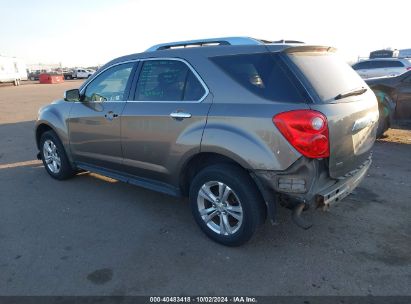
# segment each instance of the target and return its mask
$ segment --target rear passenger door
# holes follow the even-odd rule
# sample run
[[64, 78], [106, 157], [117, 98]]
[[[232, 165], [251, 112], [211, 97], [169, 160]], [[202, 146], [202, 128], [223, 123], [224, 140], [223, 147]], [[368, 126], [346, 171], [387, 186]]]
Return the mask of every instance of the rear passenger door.
[[199, 151], [203, 131], [212, 99], [206, 86], [197, 73], [185, 60], [173, 58], [171, 59], [147, 59], [141, 61], [137, 79], [133, 86], [134, 92], [124, 108], [121, 127], [124, 171], [135, 176], [161, 181], [168, 184], [176, 184], [178, 179], [175, 172], [183, 160]]

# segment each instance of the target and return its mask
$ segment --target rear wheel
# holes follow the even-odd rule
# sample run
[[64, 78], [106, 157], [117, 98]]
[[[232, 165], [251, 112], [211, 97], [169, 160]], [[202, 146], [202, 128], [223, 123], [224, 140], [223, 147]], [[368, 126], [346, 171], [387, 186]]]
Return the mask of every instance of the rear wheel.
[[390, 95], [385, 92], [380, 90], [377, 90], [374, 92], [377, 98], [378, 102], [379, 114], [379, 118], [377, 130], [377, 138], [381, 138], [388, 129], [390, 125], [390, 119], [391, 111], [390, 105], [393, 105], [394, 103], [391, 98]]
[[40, 150], [44, 167], [50, 176], [54, 178], [59, 180], [63, 180], [72, 177], [75, 173], [69, 162], [63, 146], [61, 142], [58, 137], [54, 131], [48, 131], [43, 133], [40, 139]]
[[197, 223], [205, 234], [216, 242], [229, 246], [238, 246], [243, 244], [251, 238], [257, 227], [264, 219], [265, 214], [264, 203], [260, 194], [249, 175], [242, 169], [232, 165], [224, 164], [207, 167], [197, 174], [190, 186], [190, 203], [193, 215]]
[[387, 117], [380, 117], [378, 122], [377, 133], [376, 137], [379, 138], [383, 137], [384, 133], [388, 130], [389, 126], [388, 119]]

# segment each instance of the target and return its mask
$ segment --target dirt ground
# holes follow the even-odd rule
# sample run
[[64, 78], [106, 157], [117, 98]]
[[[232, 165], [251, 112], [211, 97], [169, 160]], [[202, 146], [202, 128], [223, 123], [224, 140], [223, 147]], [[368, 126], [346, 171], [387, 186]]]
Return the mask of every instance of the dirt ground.
[[304, 231], [292, 224], [288, 210], [280, 209], [277, 226], [263, 225], [252, 240], [244, 246], [237, 248], [227, 248], [212, 242], [204, 236], [193, 221], [186, 201], [174, 198], [92, 174], [84, 173], [62, 183], [50, 178], [39, 161], [35, 159], [36, 151], [33, 128], [39, 107], [61, 97], [64, 90], [80, 86], [81, 81], [70, 81], [63, 84], [50, 85], [28, 84], [18, 87], [0, 86], [0, 295], [250, 295], [411, 295], [411, 131], [402, 129], [389, 130], [386, 137], [375, 142], [373, 163], [367, 177], [354, 193], [326, 212], [312, 212], [306, 215], [315, 223], [311, 229]]

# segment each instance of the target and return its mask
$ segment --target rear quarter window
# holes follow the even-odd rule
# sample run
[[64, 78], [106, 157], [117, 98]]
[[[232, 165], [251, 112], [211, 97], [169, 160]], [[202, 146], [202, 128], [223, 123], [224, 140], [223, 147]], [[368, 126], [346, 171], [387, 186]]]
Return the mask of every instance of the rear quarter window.
[[286, 102], [301, 103], [306, 101], [300, 89], [293, 78], [294, 76], [290, 73], [277, 55], [269, 53], [259, 53], [257, 54], [245, 54], [213, 57], [209, 59], [213, 62], [234, 80], [244, 88], [260, 97], [273, 101]]

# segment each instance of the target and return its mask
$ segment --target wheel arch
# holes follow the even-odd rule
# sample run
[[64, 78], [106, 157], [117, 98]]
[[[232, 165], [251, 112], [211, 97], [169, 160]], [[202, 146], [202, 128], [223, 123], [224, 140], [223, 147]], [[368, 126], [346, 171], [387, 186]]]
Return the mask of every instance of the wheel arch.
[[44, 133], [51, 130], [55, 132], [57, 135], [57, 132], [48, 124], [44, 122], [37, 124], [35, 131], [35, 137], [37, 148], [40, 149], [40, 139], [43, 133]]
[[184, 163], [180, 172], [179, 179], [179, 185], [183, 196], [188, 196], [189, 189], [190, 183], [194, 176], [204, 168], [211, 165], [220, 164], [231, 164], [240, 168], [248, 172], [248, 170], [237, 161], [229, 157], [218, 153], [210, 152], [201, 152], [192, 156]]

